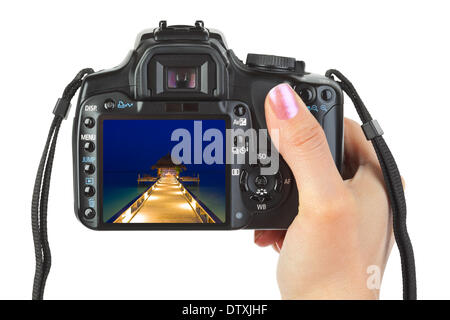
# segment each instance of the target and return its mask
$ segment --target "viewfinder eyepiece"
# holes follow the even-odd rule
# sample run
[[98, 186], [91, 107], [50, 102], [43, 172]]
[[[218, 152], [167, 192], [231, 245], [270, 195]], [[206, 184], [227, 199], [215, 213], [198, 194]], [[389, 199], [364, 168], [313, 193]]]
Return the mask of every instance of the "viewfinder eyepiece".
[[169, 67], [167, 71], [167, 87], [171, 89], [195, 89], [197, 85], [195, 84], [197, 83], [196, 68], [171, 68]]

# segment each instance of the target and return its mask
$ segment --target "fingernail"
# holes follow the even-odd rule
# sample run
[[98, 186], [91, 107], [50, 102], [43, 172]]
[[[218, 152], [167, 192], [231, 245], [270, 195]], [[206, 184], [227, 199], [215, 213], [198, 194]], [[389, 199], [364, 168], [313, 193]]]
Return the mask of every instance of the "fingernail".
[[254, 240], [255, 242], [263, 235], [263, 231], [255, 231]]
[[276, 250], [276, 251], [281, 252], [281, 248], [278, 242], [275, 242]]
[[299, 102], [295, 95], [295, 93], [291, 87], [286, 83], [278, 85], [271, 90], [268, 95], [271, 107], [278, 119], [282, 120], [286, 120], [295, 117], [298, 112], [299, 108]]
[[278, 245], [275, 243], [274, 244], [273, 242], [272, 247], [277, 253], [280, 253], [280, 249]]

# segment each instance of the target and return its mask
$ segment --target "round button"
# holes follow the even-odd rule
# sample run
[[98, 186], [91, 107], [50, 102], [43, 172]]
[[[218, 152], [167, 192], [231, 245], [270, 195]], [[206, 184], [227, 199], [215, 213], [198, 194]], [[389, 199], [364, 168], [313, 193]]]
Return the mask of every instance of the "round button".
[[87, 197], [93, 197], [91, 196], [95, 195], [95, 188], [92, 186], [85, 186], [84, 191], [84, 195]]
[[242, 117], [246, 112], [246, 108], [242, 105], [238, 105], [234, 107], [234, 114], [237, 116]]
[[233, 142], [234, 146], [236, 147], [240, 147], [245, 146], [245, 137], [241, 135], [238, 135], [234, 137]]
[[304, 103], [309, 103], [313, 101], [314, 97], [314, 92], [312, 88], [301, 88], [299, 92], [299, 96], [300, 96]]
[[93, 174], [95, 171], [95, 167], [94, 165], [89, 163], [90, 164], [85, 164], [84, 167], [84, 172], [87, 174]]
[[89, 142], [85, 142], [83, 147], [85, 151], [89, 152], [93, 152], [95, 149], [95, 144], [93, 142], [87, 141]]
[[94, 209], [92, 208], [88, 208], [84, 210], [84, 217], [87, 219], [91, 219], [95, 217], [96, 213]]
[[93, 118], [89, 117], [88, 117], [84, 119], [84, 125], [88, 128], [93, 128], [95, 124], [95, 120]]
[[115, 104], [114, 100], [110, 99], [109, 99], [104, 102], [104, 108], [108, 111], [110, 111], [114, 109], [115, 108]]
[[260, 188], [264, 187], [266, 186], [268, 181], [266, 177], [261, 175], [255, 178], [255, 185]]
[[333, 96], [333, 94], [331, 90], [330, 89], [326, 89], [321, 92], [321, 96], [322, 100], [326, 101], [327, 102], [331, 100]]
[[243, 218], [243, 216], [244, 216], [242, 212], [236, 212], [235, 216], [237, 220], [238, 218], [239, 220]]

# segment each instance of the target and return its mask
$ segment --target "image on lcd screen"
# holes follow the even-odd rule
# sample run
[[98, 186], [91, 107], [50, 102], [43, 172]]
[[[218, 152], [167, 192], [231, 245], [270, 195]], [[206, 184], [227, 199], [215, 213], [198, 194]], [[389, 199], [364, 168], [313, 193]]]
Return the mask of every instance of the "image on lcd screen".
[[225, 151], [225, 135], [226, 127], [225, 120], [108, 120], [103, 120], [103, 181], [102, 214], [104, 223], [194, 223], [199, 224], [226, 223], [225, 207], [226, 203], [226, 167], [224, 163]]

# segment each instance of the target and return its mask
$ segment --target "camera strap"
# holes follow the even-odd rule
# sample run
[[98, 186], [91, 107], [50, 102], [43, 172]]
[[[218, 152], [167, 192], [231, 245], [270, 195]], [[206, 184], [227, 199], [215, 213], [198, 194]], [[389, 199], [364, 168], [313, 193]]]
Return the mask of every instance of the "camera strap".
[[408, 234], [406, 222], [406, 202], [400, 173], [394, 158], [383, 137], [383, 131], [376, 120], [373, 119], [367, 109], [352, 83], [339, 71], [332, 69], [326, 72], [326, 76], [330, 78], [336, 77], [341, 88], [348, 95], [352, 101], [363, 124], [362, 128], [367, 140], [371, 141], [376, 152], [383, 174], [385, 184], [393, 214], [393, 227], [394, 235], [400, 255], [401, 261], [403, 284], [403, 300], [417, 300], [416, 277], [413, 247]]
[[55, 116], [50, 127], [47, 139], [37, 172], [32, 199], [31, 213], [33, 240], [34, 241], [36, 265], [32, 296], [32, 300], [42, 300], [46, 281], [51, 265], [51, 254], [48, 241], [47, 226], [47, 210], [50, 182], [52, 168], [57, 138], [62, 120], [66, 119], [70, 108], [70, 102], [82, 83], [84, 76], [94, 72], [92, 69], [82, 69], [65, 89], [61, 98], [58, 100], [53, 112]]
[[[393, 226], [394, 234], [401, 257], [403, 284], [403, 299], [408, 300], [416, 300], [416, 280], [413, 248], [406, 228], [406, 203], [400, 174], [394, 158], [382, 136], [383, 132], [377, 121], [372, 118], [351, 82], [337, 70], [330, 70], [325, 73], [328, 78], [338, 77], [338, 82], [342, 89], [351, 99], [363, 123], [362, 127], [367, 139], [373, 143], [383, 174], [393, 214]], [[70, 102], [77, 91], [80, 87], [85, 76], [94, 73], [93, 69], [87, 68], [80, 71], [65, 89], [62, 96], [57, 102], [53, 112], [55, 116], [50, 127], [47, 139], [37, 172], [33, 194], [31, 212], [33, 237], [36, 263], [32, 297], [33, 300], [43, 300], [45, 285], [51, 266], [51, 254], [48, 241], [47, 226], [47, 209], [51, 174], [57, 139], [61, 123], [67, 116], [70, 109]]]

